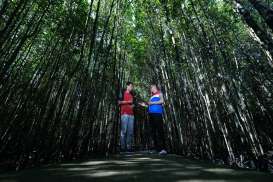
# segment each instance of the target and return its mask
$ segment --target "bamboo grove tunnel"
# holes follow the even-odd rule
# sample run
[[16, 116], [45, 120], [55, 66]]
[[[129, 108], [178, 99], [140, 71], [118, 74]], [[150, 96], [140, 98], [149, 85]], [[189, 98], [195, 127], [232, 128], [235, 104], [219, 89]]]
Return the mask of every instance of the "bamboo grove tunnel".
[[[39, 165], [89, 157], [106, 156], [118, 153], [120, 132], [120, 119], [118, 100], [126, 82], [131, 80], [135, 85], [135, 100], [147, 100], [149, 96], [149, 83], [156, 82], [160, 85], [165, 101], [164, 107], [165, 113], [164, 117], [165, 139], [170, 153], [200, 160], [217, 161], [231, 165], [240, 157], [256, 160], [262, 158], [273, 150], [273, 61], [273, 0], [85, 0], [38, 0], [34, 1], [16, 0], [0, 0], [0, 168], [19, 169]], [[142, 108], [136, 106], [134, 143], [137, 150], [145, 150], [149, 143], [147, 136], [145, 122], [148, 116]]]

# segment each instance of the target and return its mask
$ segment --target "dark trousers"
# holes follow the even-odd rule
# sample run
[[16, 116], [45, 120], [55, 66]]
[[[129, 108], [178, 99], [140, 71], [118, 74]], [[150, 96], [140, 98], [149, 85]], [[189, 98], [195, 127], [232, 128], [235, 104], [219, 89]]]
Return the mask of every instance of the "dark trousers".
[[164, 134], [163, 119], [162, 114], [156, 114], [150, 113], [149, 115], [149, 119], [151, 134], [152, 140], [153, 138], [155, 148], [157, 151], [161, 151], [162, 149], [166, 149], [165, 146], [165, 139]]

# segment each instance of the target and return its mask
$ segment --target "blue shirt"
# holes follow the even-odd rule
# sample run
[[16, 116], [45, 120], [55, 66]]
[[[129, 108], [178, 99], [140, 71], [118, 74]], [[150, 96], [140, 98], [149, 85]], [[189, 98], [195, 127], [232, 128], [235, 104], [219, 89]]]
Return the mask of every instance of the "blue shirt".
[[[163, 108], [162, 104], [151, 104], [153, 105], [149, 105], [148, 109], [148, 113], [152, 113], [163, 114]], [[160, 101], [160, 93], [153, 95], [150, 99], [149, 101], [151, 102], [155, 102]]]

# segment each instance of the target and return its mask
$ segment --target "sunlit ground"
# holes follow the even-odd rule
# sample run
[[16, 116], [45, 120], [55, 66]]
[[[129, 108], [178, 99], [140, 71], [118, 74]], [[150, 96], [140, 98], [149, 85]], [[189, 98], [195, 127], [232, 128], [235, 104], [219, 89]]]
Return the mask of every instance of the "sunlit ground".
[[190, 160], [174, 155], [170, 155], [162, 157], [156, 155], [140, 154], [135, 154], [133, 155], [122, 155], [113, 156], [109, 159], [91, 160], [83, 162], [75, 162], [59, 164], [41, 168], [29, 169], [19, 172], [14, 172], [0, 175], [0, 181], [5, 182], [73, 182], [116, 181], [124, 181], [128, 182], [135, 181], [135, 182], [142, 181], [152, 182], [153, 181], [161, 182], [165, 181], [170, 182], [205, 182], [209, 181], [214, 182], [252, 182], [256, 181], [263, 182], [273, 182], [273, 175], [271, 174], [255, 172], [255, 171], [229, 169], [203, 162]]

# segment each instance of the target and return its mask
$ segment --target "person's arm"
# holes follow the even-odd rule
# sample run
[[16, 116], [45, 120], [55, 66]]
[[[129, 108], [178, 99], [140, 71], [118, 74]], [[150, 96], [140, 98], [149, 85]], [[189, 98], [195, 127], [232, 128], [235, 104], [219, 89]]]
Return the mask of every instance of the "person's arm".
[[159, 98], [160, 96], [160, 100], [159, 101], [151, 102], [147, 103], [150, 105], [153, 105], [164, 104], [164, 101], [163, 96], [160, 92]]
[[117, 102], [120, 104], [118, 105], [122, 105], [133, 104], [133, 97], [132, 96], [126, 99], [130, 99], [128, 100], [125, 101], [125, 100]]
[[148, 107], [148, 104], [145, 102], [144, 102], [137, 103], [143, 107]]
[[119, 101], [120, 106], [121, 105], [128, 104], [132, 104], [133, 102], [133, 98], [132, 100], [126, 101]]

